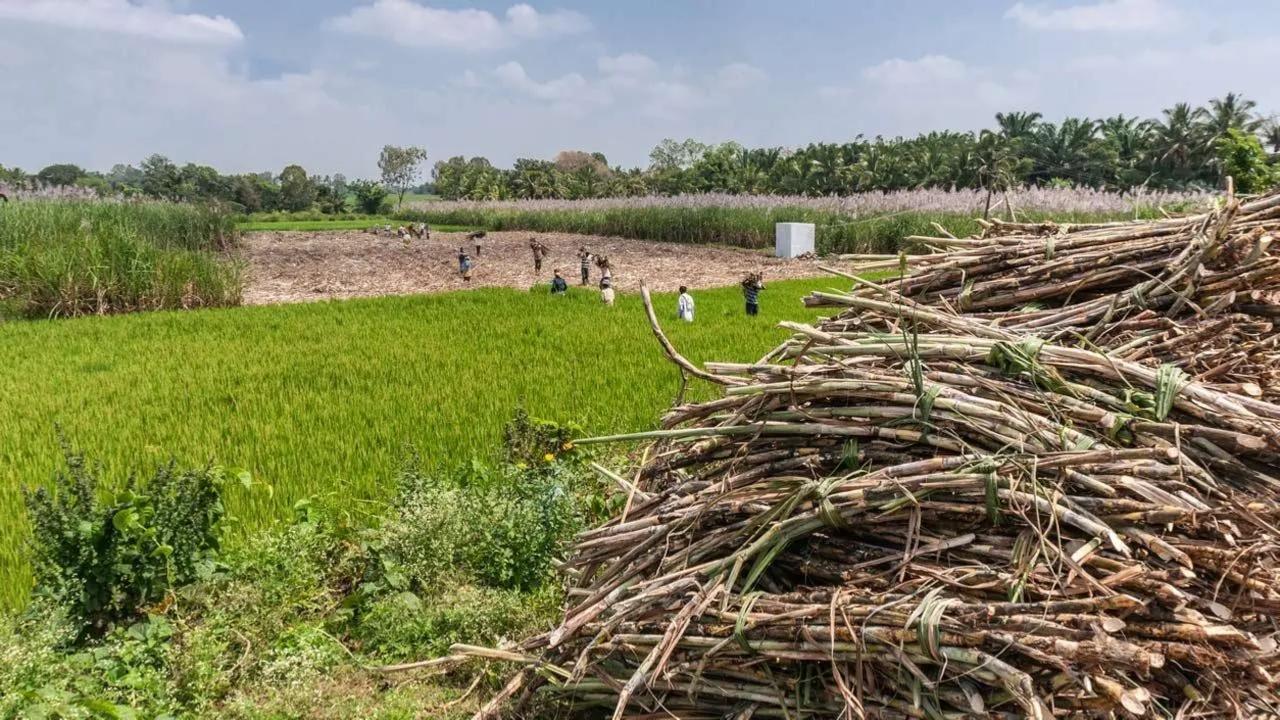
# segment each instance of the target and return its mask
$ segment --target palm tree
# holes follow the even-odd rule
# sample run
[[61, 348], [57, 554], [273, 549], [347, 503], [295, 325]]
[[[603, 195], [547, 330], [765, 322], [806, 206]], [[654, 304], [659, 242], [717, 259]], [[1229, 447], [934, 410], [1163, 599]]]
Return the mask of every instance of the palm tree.
[[1280, 122], [1272, 118], [1262, 129], [1262, 134], [1263, 142], [1270, 147], [1272, 153], [1280, 153]]
[[1205, 145], [1201, 139], [1201, 128], [1197, 122], [1204, 110], [1194, 110], [1188, 103], [1179, 103], [1163, 111], [1163, 120], [1155, 122], [1153, 143], [1154, 159], [1157, 164], [1168, 170], [1169, 179], [1187, 181], [1193, 173], [1193, 167], [1198, 159], [1202, 158]]
[[1097, 123], [1091, 119], [1067, 118], [1058, 127], [1051, 123], [1044, 123], [1038, 126], [1034, 135], [1029, 141], [1029, 153], [1035, 161], [1034, 175], [1039, 182], [1046, 182], [1054, 178], [1060, 178], [1083, 184], [1093, 184], [1096, 179], [1090, 174], [1098, 168], [1094, 151]]
[[1208, 107], [1202, 109], [1200, 117], [1201, 123], [1205, 129], [1210, 144], [1234, 127], [1247, 132], [1256, 132], [1264, 120], [1254, 116], [1255, 102], [1230, 91], [1223, 98], [1210, 100]]
[[1009, 140], [1018, 140], [1028, 137], [1034, 132], [1037, 125], [1043, 117], [1040, 112], [1021, 112], [1015, 111], [1007, 113], [996, 113], [995, 118], [1000, 130], [1000, 135]]
[[1099, 128], [1111, 159], [1110, 165], [1113, 169], [1106, 181], [1116, 188], [1122, 190], [1145, 184], [1150, 178], [1148, 159], [1152, 142], [1154, 124], [1150, 121], [1119, 115], [1100, 121]]

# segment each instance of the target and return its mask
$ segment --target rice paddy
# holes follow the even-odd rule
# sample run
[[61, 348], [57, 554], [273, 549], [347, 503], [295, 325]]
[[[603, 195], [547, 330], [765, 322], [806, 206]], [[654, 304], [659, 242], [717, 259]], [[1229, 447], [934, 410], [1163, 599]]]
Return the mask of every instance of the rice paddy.
[[[491, 289], [437, 295], [0, 324], [0, 437], [0, 554], [0, 606], [16, 607], [24, 601], [31, 581], [21, 547], [27, 532], [20, 488], [47, 480], [59, 464], [58, 429], [117, 481], [169, 459], [247, 469], [274, 492], [233, 493], [229, 507], [241, 529], [259, 528], [287, 515], [297, 499], [324, 493], [350, 499], [353, 510], [384, 496], [395, 471], [411, 446], [429, 463], [444, 467], [491, 458], [498, 446], [501, 428], [521, 403], [535, 416], [581, 424], [590, 434], [648, 428], [675, 397], [679, 379], [651, 336], [637, 296], [622, 295], [613, 309], [601, 306], [596, 292], [573, 289], [567, 298], [550, 297], [543, 286], [531, 292]], [[697, 292], [697, 323], [688, 325], [674, 321], [674, 296], [655, 296], [671, 340], [692, 360], [754, 360], [786, 336], [776, 322], [815, 317], [799, 300], [809, 290], [844, 286], [834, 278], [770, 283], [762, 298], [761, 316], [745, 317], [738, 287]]]

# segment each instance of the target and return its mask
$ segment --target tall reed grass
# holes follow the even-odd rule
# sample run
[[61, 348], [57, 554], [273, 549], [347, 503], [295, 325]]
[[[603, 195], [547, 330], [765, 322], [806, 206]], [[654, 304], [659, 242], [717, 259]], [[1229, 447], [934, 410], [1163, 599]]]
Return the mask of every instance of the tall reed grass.
[[150, 310], [236, 305], [240, 302], [242, 283], [240, 265], [225, 254], [238, 241], [233, 216], [216, 208], [192, 205], [106, 201], [26, 200], [0, 205], [0, 317], [59, 317]]
[[[720, 244], [751, 248], [772, 247], [777, 222], [807, 222], [816, 224], [818, 252], [892, 252], [901, 249], [904, 236], [937, 234], [932, 224], [940, 224], [956, 235], [969, 235], [979, 230], [975, 217], [983, 214], [987, 195], [977, 191], [920, 190], [820, 198], [793, 196], [708, 194], [673, 197], [638, 197], [573, 201], [543, 200], [483, 202], [421, 202], [395, 215], [399, 220], [454, 225], [483, 226], [495, 231], [508, 230], [592, 234], [696, 244]], [[1211, 199], [1207, 194], [1143, 192], [1122, 195], [1086, 189], [1029, 188], [1009, 193], [1007, 207], [1003, 196], [995, 196], [992, 212], [1006, 218], [1010, 205], [1019, 220], [1073, 222], [1132, 219], [1158, 216], [1161, 208], [1179, 210], [1203, 206]]]

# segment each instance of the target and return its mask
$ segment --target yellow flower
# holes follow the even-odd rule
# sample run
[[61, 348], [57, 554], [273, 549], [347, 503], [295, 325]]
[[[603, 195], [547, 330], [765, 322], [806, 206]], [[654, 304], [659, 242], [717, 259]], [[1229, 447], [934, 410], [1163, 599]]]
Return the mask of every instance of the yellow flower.
[[552, 453], [548, 453], [544, 456], [544, 460], [549, 463], [554, 461], [556, 456]]

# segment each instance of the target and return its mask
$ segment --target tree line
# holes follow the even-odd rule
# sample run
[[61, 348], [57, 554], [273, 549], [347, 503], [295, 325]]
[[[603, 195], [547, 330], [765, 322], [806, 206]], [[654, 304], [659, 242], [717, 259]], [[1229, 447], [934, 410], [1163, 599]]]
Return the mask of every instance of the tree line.
[[118, 164], [106, 173], [87, 170], [72, 164], [50, 165], [33, 174], [0, 165], [0, 184], [23, 189], [54, 188], [78, 188], [101, 196], [140, 197], [178, 202], [217, 202], [244, 213], [318, 211], [328, 214], [340, 214], [355, 210], [371, 214], [387, 213], [392, 209], [391, 194], [395, 193], [401, 202], [406, 192], [413, 190], [428, 192], [431, 186], [418, 185], [427, 153], [419, 147], [400, 147], [387, 145], [379, 157], [380, 177], [376, 180], [349, 180], [343, 175], [311, 175], [300, 165], [289, 165], [280, 172], [222, 174], [212, 167], [191, 163], [179, 166], [163, 155], [155, 154], [142, 161], [138, 166]]
[[299, 165], [290, 165], [280, 172], [223, 175], [211, 167], [189, 163], [180, 167], [162, 155], [150, 156], [137, 167], [119, 164], [104, 174], [65, 164], [47, 166], [33, 175], [0, 166], [0, 182], [12, 185], [77, 186], [106, 195], [140, 196], [179, 201], [219, 201], [244, 212], [316, 210], [339, 214], [352, 208], [372, 214], [388, 211], [392, 193], [401, 203], [407, 191], [433, 193], [450, 200], [564, 199], [713, 192], [823, 196], [926, 188], [985, 189], [992, 192], [1015, 186], [1082, 186], [1123, 192], [1136, 187], [1173, 190], [1218, 189], [1229, 174], [1242, 192], [1253, 192], [1280, 183], [1280, 122], [1260, 115], [1255, 102], [1233, 92], [1199, 107], [1180, 102], [1151, 120], [1121, 115], [1103, 119], [1069, 117], [1055, 124], [1036, 112], [997, 113], [994, 127], [977, 132], [937, 131], [910, 138], [858, 137], [846, 143], [812, 143], [802, 148], [747, 148], [735, 142], [710, 145], [693, 140], [665, 139], [651, 151], [648, 168], [611, 166], [603, 153], [566, 149], [550, 160], [520, 158], [509, 168], [499, 168], [483, 157], [453, 157], [434, 164], [431, 182], [420, 183], [427, 154], [422, 148], [385, 146], [379, 159], [380, 178], [348, 182], [344, 175], [311, 176]]
[[1238, 188], [1249, 192], [1273, 185], [1279, 180], [1275, 154], [1280, 153], [1280, 123], [1257, 114], [1256, 103], [1233, 92], [1197, 108], [1183, 102], [1163, 111], [1159, 119], [1143, 119], [1121, 115], [1104, 119], [1068, 118], [1054, 124], [1036, 112], [997, 113], [994, 128], [973, 132], [939, 131], [908, 138], [857, 138], [847, 143], [813, 143], [801, 148], [747, 148], [733, 141], [712, 146], [693, 140], [663, 140], [651, 153], [648, 169], [610, 167], [600, 153], [564, 152], [552, 160], [518, 159], [510, 169], [495, 168], [485, 157], [455, 157], [434, 165], [435, 191], [444, 198], [478, 200], [542, 198], [573, 199], [609, 196], [719, 192], [822, 196], [926, 188], [1000, 189], [1015, 186], [1071, 185], [1122, 191], [1137, 187], [1176, 190], [1219, 188], [1227, 174], [1234, 177]]

